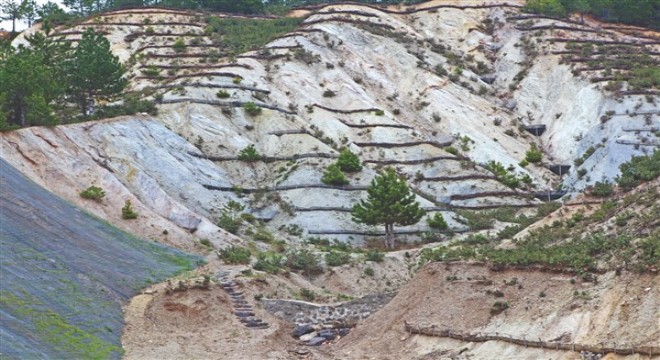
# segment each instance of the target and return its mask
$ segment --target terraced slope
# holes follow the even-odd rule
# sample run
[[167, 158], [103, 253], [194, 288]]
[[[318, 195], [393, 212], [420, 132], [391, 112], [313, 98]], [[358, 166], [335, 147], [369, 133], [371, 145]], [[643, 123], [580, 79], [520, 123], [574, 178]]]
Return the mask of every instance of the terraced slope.
[[[391, 165], [411, 181], [423, 207], [432, 212], [443, 212], [453, 231], [465, 230], [453, 210], [538, 206], [540, 200], [559, 196], [555, 189], [579, 190], [595, 182], [614, 177], [621, 162], [657, 147], [657, 88], [641, 91], [622, 87], [615, 93], [584, 75], [594, 71], [572, 69], [566, 57], [582, 41], [618, 41], [638, 48], [657, 64], [658, 38], [640, 38], [626, 30], [600, 29], [598, 23], [575, 24], [553, 19], [521, 16], [519, 2], [488, 2], [458, 6], [449, 1], [437, 1], [410, 7], [386, 7], [340, 4], [307, 9], [298, 27], [254, 51], [234, 54], [223, 29], [237, 21], [257, 23], [266, 19], [229, 19], [222, 15], [210, 21], [200, 14], [158, 9], [124, 10], [107, 13], [68, 29], [60, 29], [52, 35], [74, 43], [88, 26], [106, 32], [116, 53], [131, 67], [131, 90], [159, 101], [161, 114], [154, 120], [168, 128], [160, 135], [176, 133], [190, 144], [174, 150], [188, 163], [204, 161], [203, 172], [179, 178], [180, 167], [160, 160], [157, 151], [146, 157], [136, 157], [118, 137], [107, 137], [101, 151], [114, 154], [104, 163], [114, 171], [109, 176], [136, 195], [136, 203], [178, 228], [183, 226], [168, 212], [173, 201], [200, 217], [199, 237], [208, 237], [215, 245], [234, 240], [204, 221], [215, 221], [220, 208], [230, 200], [241, 202], [252, 215], [270, 222], [271, 230], [290, 225], [301, 226], [305, 235], [330, 236], [357, 243], [382, 234], [381, 230], [352, 223], [348, 209], [366, 194], [364, 190], [381, 166]], [[38, 130], [28, 129], [0, 140], [11, 164], [26, 163], [18, 153], [45, 160], [28, 172], [43, 180], [61, 168], [72, 168], [41, 148]], [[350, 185], [341, 188], [320, 183], [324, 168], [334, 161], [343, 146], [357, 153], [366, 166], [362, 172], [350, 176]], [[94, 130], [101, 134], [118, 125], [127, 133], [140, 133], [142, 124], [133, 118], [98, 124]], [[545, 152], [541, 162], [524, 167], [520, 164], [533, 143]], [[491, 160], [502, 164], [504, 171], [519, 177], [518, 187], [502, 181], [503, 174], [494, 175]], [[262, 158], [249, 164], [238, 159], [239, 151], [253, 144]], [[417, 226], [397, 229], [413, 239], [428, 229], [423, 221]], [[159, 140], [135, 137], [130, 148], [147, 148]], [[142, 162], [142, 166], [127, 172], [117, 160]], [[252, 116], [242, 107], [250, 101], [263, 110]], [[79, 145], [90, 150], [101, 146], [94, 137]], [[153, 202], [148, 195], [161, 190], [166, 202]], [[100, 169], [90, 165], [88, 179], [98, 178]], [[153, 180], [148, 183], [134, 180], [147, 175]]]
[[0, 187], [2, 194], [0, 205], [0, 260], [2, 267], [0, 286], [0, 357], [12, 359], [119, 358], [122, 352], [120, 341], [123, 325], [121, 306], [141, 288], [193, 267], [200, 259], [160, 245], [140, 240], [82, 211], [47, 191], [22, 175], [4, 160], [0, 159]]

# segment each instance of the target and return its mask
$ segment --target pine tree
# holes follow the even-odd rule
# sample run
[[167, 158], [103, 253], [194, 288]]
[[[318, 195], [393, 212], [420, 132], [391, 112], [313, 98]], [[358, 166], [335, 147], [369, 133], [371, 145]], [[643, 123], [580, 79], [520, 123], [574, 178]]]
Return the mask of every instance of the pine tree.
[[397, 175], [393, 168], [388, 167], [372, 181], [367, 190], [368, 194], [368, 198], [353, 206], [352, 213], [352, 217], [353, 221], [369, 225], [384, 225], [386, 232], [386, 243], [390, 248], [394, 248], [394, 225], [404, 226], [416, 224], [425, 215], [425, 211], [420, 206], [404, 179]]
[[87, 29], [84, 33], [75, 50], [73, 56], [68, 63], [67, 67], [69, 76], [68, 81], [69, 92], [79, 104], [82, 114], [86, 116], [91, 113], [90, 109], [95, 97], [108, 97], [120, 93], [126, 85], [126, 81], [122, 77], [124, 70], [117, 57], [110, 52], [110, 44], [103, 34], [96, 32], [92, 29]]

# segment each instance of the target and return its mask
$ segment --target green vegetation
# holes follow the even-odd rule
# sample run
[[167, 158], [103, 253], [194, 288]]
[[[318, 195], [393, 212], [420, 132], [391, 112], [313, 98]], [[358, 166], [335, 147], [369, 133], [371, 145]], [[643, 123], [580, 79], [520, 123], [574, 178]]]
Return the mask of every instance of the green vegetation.
[[257, 105], [253, 102], [246, 102], [243, 106], [244, 111], [249, 115], [252, 116], [256, 116], [262, 113], [262, 108]]
[[352, 218], [354, 222], [370, 225], [384, 225], [386, 233], [386, 243], [390, 248], [394, 248], [394, 225], [404, 226], [416, 224], [425, 215], [425, 211], [420, 208], [420, 204], [416, 200], [415, 194], [412, 193], [405, 180], [397, 174], [393, 168], [387, 167], [371, 181], [370, 185], [367, 190], [368, 194], [367, 200], [362, 200], [353, 206], [352, 213]]
[[284, 260], [283, 256], [276, 253], [270, 252], [262, 252], [257, 255], [257, 260], [253, 266], [253, 269], [266, 272], [270, 274], [278, 274], [283, 267]]
[[532, 144], [531, 148], [526, 152], [526, 155], [525, 160], [529, 163], [537, 163], [541, 162], [542, 158], [542, 154], [541, 150], [536, 147], [536, 145]]
[[[50, 345], [68, 354], [73, 358], [100, 359], [106, 359], [123, 352], [121, 347], [103, 340], [91, 332], [84, 330], [68, 321], [61, 315], [43, 306], [38, 300], [33, 298], [25, 299], [3, 290], [0, 294], [0, 303], [3, 309], [16, 309], [19, 316], [31, 320], [37, 334]], [[21, 296], [30, 296], [25, 293]]]
[[232, 246], [222, 249], [218, 253], [218, 257], [226, 263], [229, 264], [250, 264], [251, 253], [249, 249], [244, 248], [232, 245]]
[[362, 165], [358, 156], [352, 152], [348, 149], [342, 149], [340, 153], [336, 163], [341, 171], [346, 172], [358, 172], [362, 169]]
[[610, 196], [613, 192], [613, 187], [611, 183], [607, 181], [603, 181], [605, 182], [596, 182], [593, 187], [591, 194], [598, 197], [605, 197]]
[[106, 193], [105, 192], [101, 187], [91, 186], [81, 192], [80, 196], [86, 199], [89, 199], [97, 201], [97, 202], [101, 202]]
[[301, 290], [300, 288], [300, 297], [304, 300], [309, 301], [313, 301], [315, 298], [315, 293], [311, 290], [306, 288], [302, 288]]
[[437, 212], [432, 217], [428, 217], [427, 220], [428, 225], [433, 229], [440, 230], [444, 230], [448, 229], [448, 225], [444, 219], [443, 215], [441, 213]]
[[490, 210], [481, 211], [461, 210], [457, 210], [456, 213], [460, 217], [456, 219], [474, 230], [482, 230], [492, 228], [495, 220], [502, 222], [513, 223], [517, 224], [524, 228], [553, 212], [562, 206], [556, 202], [548, 202], [539, 206], [535, 215], [531, 216], [527, 216], [523, 214], [519, 214], [515, 209], [509, 208], [501, 208]]
[[[531, 230], [524, 238], [512, 241], [516, 247], [503, 249], [497, 245], [503, 236], [472, 235], [462, 240], [432, 249], [425, 249], [422, 253], [422, 259], [433, 261], [471, 260], [486, 261], [498, 266], [536, 266], [569, 269], [578, 273], [597, 272], [606, 269], [625, 269], [633, 271], [645, 271], [660, 267], [660, 253], [657, 239], [660, 234], [660, 230], [653, 227], [660, 206], [658, 201], [659, 191], [654, 188], [632, 194], [618, 203], [611, 201], [604, 202], [599, 209], [588, 217], [582, 212], [576, 212], [568, 219]], [[535, 220], [548, 214], [553, 207], [538, 210], [536, 217], [528, 217], [505, 211], [496, 212], [482, 212], [472, 215], [479, 218], [482, 223], [487, 223], [486, 219], [497, 218], [498, 220], [519, 223], [514, 230], [507, 230], [509, 235], [522, 229]], [[619, 228], [612, 233], [594, 232], [592, 224], [602, 222], [608, 219], [613, 219]], [[654, 228], [648, 234], [640, 235], [639, 228]], [[622, 210], [633, 204], [636, 206], [634, 211]]]
[[571, 12], [577, 12], [581, 14], [590, 14], [604, 21], [611, 21], [643, 26], [658, 29], [660, 29], [660, 25], [657, 20], [657, 14], [660, 9], [660, 5], [657, 1], [649, 0], [632, 1], [626, 0], [526, 0], [524, 10], [530, 12], [543, 14], [558, 17], [564, 17]]
[[342, 252], [332, 251], [327, 253], [324, 255], [326, 265], [333, 267], [344, 265], [349, 263], [351, 259], [350, 253]]
[[220, 51], [228, 56], [234, 56], [250, 50], [261, 48], [276, 38], [295, 29], [302, 19], [298, 18], [282, 18], [276, 19], [258, 18], [225, 18], [211, 17], [207, 19], [208, 24], [207, 33], [211, 35], [214, 44], [221, 47]]
[[245, 207], [241, 204], [231, 199], [223, 208], [221, 212], [221, 215], [218, 221], [218, 226], [223, 229], [233, 234], [237, 234], [239, 229], [242, 222], [241, 214]]
[[221, 90], [223, 89], [217, 91], [216, 95], [218, 98], [225, 99], [230, 97], [230, 93], [225, 90]]
[[372, 251], [368, 251], [365, 255], [365, 261], [370, 261], [377, 262], [379, 263], [384, 261], [384, 257], [385, 257], [384, 253], [381, 252], [376, 250], [370, 250]]
[[375, 273], [374, 269], [370, 267], [366, 267], [364, 270], [364, 275], [372, 277], [376, 274]]
[[299, 271], [307, 275], [314, 275], [322, 272], [322, 268], [316, 255], [308, 250], [305, 249], [301, 250], [293, 250], [287, 253], [286, 257], [285, 264], [290, 270], [295, 271]]
[[122, 219], [135, 219], [138, 217], [138, 213], [134, 211], [130, 200], [126, 200], [124, 205], [121, 210], [121, 213]]
[[254, 145], [255, 144], [250, 144], [245, 148], [240, 151], [238, 156], [238, 160], [248, 162], [253, 162], [258, 161], [262, 159], [261, 155], [258, 153]]
[[660, 176], [660, 151], [656, 150], [652, 155], [642, 156], [634, 156], [629, 162], [621, 164], [620, 167], [621, 174], [615, 178], [618, 185], [627, 190], [631, 189], [644, 182], [653, 180], [659, 176]]
[[485, 167], [493, 173], [498, 181], [511, 188], [515, 189], [521, 186], [521, 182], [526, 184], [531, 182], [531, 178], [527, 179], [523, 176], [519, 178], [515, 172], [513, 167], [505, 168], [501, 163], [493, 161], [489, 161]]
[[126, 85], [126, 80], [122, 78], [125, 71], [121, 65], [117, 56], [112, 55], [108, 39], [101, 33], [88, 28], [84, 33], [73, 53], [72, 57], [65, 62], [68, 76], [68, 91], [76, 100], [79, 105], [83, 115], [89, 115], [89, 108], [94, 97], [105, 97], [120, 93]]
[[348, 178], [345, 175], [337, 164], [330, 164], [325, 170], [321, 179], [324, 184], [333, 185], [347, 185], [349, 182]]
[[180, 53], [185, 52], [187, 49], [187, 47], [183, 39], [182, 38], [178, 38], [174, 43], [172, 46], [172, 48], [175, 52]]
[[69, 119], [76, 119], [69, 102], [76, 102], [84, 119], [95, 114], [92, 110], [95, 99], [110, 100], [120, 94], [127, 82], [122, 77], [124, 70], [116, 56], [111, 55], [109, 42], [103, 35], [87, 28], [74, 50], [68, 43], [54, 41], [40, 32], [27, 37], [30, 47], [19, 47], [3, 46], [0, 50], [0, 130], [37, 125], [55, 125]]

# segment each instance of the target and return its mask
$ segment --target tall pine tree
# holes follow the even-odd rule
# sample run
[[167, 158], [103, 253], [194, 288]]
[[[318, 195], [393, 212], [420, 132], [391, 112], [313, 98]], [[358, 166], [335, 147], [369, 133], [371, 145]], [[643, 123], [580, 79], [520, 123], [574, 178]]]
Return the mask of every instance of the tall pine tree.
[[120, 93], [124, 88], [127, 81], [121, 77], [125, 71], [118, 58], [111, 53], [109, 42], [102, 33], [96, 32], [92, 29], [87, 29], [84, 33], [67, 65], [68, 77], [68, 93], [73, 96], [80, 107], [82, 114], [86, 116], [91, 114], [95, 98], [107, 98]]
[[367, 190], [368, 194], [368, 198], [353, 206], [352, 213], [352, 217], [353, 221], [369, 225], [384, 225], [386, 232], [386, 245], [392, 249], [394, 246], [394, 225], [403, 226], [416, 224], [425, 215], [425, 211], [420, 206], [404, 179], [397, 175], [393, 168], [388, 167], [371, 182]]

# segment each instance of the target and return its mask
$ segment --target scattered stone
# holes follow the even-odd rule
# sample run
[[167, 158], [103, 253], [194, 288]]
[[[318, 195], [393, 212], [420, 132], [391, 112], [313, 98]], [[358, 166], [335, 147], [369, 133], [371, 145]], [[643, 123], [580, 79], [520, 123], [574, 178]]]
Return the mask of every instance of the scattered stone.
[[321, 337], [315, 337], [309, 341], [308, 344], [310, 346], [319, 346], [323, 344], [326, 340], [325, 338]]
[[313, 332], [300, 336], [300, 338], [299, 339], [304, 342], [307, 342], [314, 338], [318, 336], [317, 333], [318, 332]]
[[307, 334], [314, 331], [314, 328], [309, 324], [302, 324], [304, 325], [299, 325], [294, 329], [293, 334], [294, 337], [298, 338], [303, 335]]
[[482, 81], [488, 84], [492, 84], [494, 83], [496, 79], [496, 75], [492, 74], [488, 74], [490, 75], [485, 75], [480, 78]]
[[297, 348], [292, 351], [293, 352], [298, 355], [306, 355], [310, 353], [311, 352], [307, 349], [303, 348]]
[[321, 337], [325, 338], [327, 340], [334, 340], [336, 337], [335, 331], [331, 329], [325, 329], [327, 330], [323, 330], [318, 333], [318, 336]]

